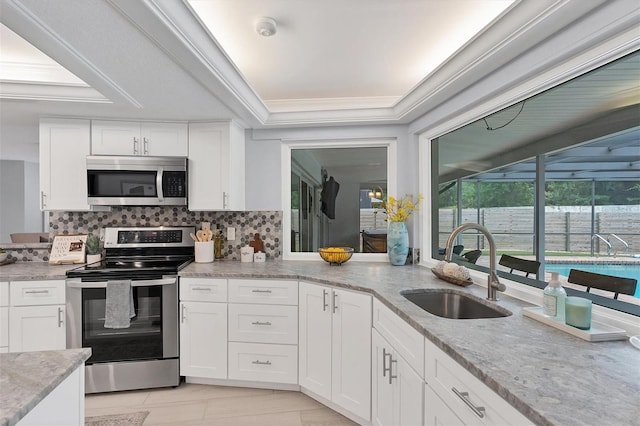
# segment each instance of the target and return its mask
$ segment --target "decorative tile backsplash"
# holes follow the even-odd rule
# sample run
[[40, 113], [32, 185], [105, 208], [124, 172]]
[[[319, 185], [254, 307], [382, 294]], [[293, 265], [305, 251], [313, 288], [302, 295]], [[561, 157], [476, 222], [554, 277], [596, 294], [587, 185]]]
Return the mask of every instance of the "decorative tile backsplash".
[[105, 227], [128, 226], [194, 226], [199, 230], [201, 222], [210, 222], [212, 230], [218, 226], [226, 237], [226, 228], [233, 226], [236, 230], [236, 239], [232, 241], [223, 240], [222, 253], [224, 258], [230, 260], [240, 260], [240, 247], [247, 245], [252, 240], [255, 233], [259, 233], [264, 244], [267, 258], [274, 259], [282, 256], [282, 211], [232, 211], [198, 212], [190, 211], [185, 207], [114, 207], [108, 212], [50, 212], [50, 234], [52, 239], [55, 234], [79, 234], [93, 233], [98, 235], [101, 229]]

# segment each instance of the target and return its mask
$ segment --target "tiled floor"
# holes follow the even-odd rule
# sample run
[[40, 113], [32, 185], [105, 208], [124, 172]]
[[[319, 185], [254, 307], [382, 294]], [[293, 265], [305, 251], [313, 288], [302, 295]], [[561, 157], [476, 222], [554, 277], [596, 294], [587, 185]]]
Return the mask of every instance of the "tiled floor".
[[346, 426], [355, 424], [348, 419], [299, 392], [202, 385], [182, 383], [178, 388], [172, 388], [87, 395], [85, 399], [85, 416], [96, 416], [141, 411], [150, 411], [143, 425], [172, 425], [259, 426]]

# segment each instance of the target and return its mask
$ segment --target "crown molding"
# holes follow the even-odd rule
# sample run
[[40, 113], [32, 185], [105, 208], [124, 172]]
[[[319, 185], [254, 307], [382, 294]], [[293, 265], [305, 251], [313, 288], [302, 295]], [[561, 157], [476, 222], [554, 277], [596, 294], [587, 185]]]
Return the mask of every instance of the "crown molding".
[[32, 82], [53, 83], [65, 84], [71, 86], [81, 86], [88, 87], [87, 84], [64, 68], [56, 63], [34, 63], [7, 61], [0, 61], [0, 80], [5, 80], [25, 82]]
[[89, 103], [114, 103], [106, 98], [96, 90], [86, 85], [73, 85], [57, 83], [46, 83], [4, 80], [0, 80], [0, 99], [11, 99], [41, 101], [78, 102]]
[[334, 98], [298, 99], [267, 100], [264, 102], [271, 113], [284, 113], [302, 111], [324, 111], [345, 110], [375, 108], [392, 108], [401, 98], [401, 96], [378, 96], [376, 97], [356, 97]]

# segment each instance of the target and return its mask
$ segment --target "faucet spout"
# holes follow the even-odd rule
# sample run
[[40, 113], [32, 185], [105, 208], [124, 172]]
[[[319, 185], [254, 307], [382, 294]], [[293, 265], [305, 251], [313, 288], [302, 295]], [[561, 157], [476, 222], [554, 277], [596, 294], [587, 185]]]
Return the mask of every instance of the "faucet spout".
[[496, 246], [495, 241], [489, 231], [484, 227], [478, 224], [472, 223], [465, 223], [454, 229], [448, 238], [446, 245], [444, 260], [447, 261], [451, 261], [452, 257], [452, 249], [456, 236], [467, 229], [474, 229], [481, 232], [488, 241], [490, 249], [490, 265], [488, 277], [487, 294], [487, 299], [491, 301], [497, 301], [497, 291], [506, 291], [506, 286], [500, 282], [496, 273]]

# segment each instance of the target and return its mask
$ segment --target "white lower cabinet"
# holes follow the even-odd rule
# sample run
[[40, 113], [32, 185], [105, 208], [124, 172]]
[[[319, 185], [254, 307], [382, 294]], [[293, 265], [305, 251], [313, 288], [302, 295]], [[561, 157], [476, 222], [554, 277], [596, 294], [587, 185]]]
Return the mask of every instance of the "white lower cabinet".
[[9, 338], [9, 282], [0, 282], [0, 353], [4, 353], [8, 352]]
[[431, 426], [464, 426], [465, 424], [442, 400], [428, 384], [424, 384], [425, 402], [425, 419], [424, 424]]
[[229, 379], [294, 385], [298, 384], [298, 282], [287, 280], [263, 280], [229, 279]]
[[370, 421], [371, 411], [371, 319], [372, 306], [371, 296], [359, 293], [305, 282], [301, 282], [299, 288], [300, 305], [299, 310], [300, 319], [299, 344], [299, 382], [300, 386], [315, 394], [332, 402], [361, 418]]
[[372, 367], [372, 424], [379, 425], [399, 426], [403, 425], [410, 426], [423, 424], [423, 398], [422, 394], [424, 381], [386, 340], [374, 329], [372, 333]]
[[56, 305], [52, 306], [32, 306], [10, 307], [9, 352], [22, 352], [46, 350], [60, 350], [66, 348], [65, 314], [65, 307], [61, 305]]
[[65, 280], [47, 280], [45, 281], [15, 281], [9, 283], [9, 290], [8, 325], [8, 352], [21, 352], [47, 350], [57, 350], [66, 349], [65, 299]]
[[194, 377], [223, 379], [227, 378], [227, 303], [190, 302], [186, 301], [180, 303], [180, 375]]
[[[503, 399], [431, 342], [425, 338], [425, 377], [427, 385], [434, 392], [425, 392], [425, 413], [426, 425], [447, 424], [450, 420], [452, 424], [474, 425], [533, 425], [530, 421]], [[458, 418], [460, 423], [453, 422]], [[445, 406], [450, 410], [447, 414]]]
[[180, 278], [180, 311], [180, 375], [190, 377], [217, 379], [227, 379], [227, 283], [225, 279], [212, 279]]
[[293, 345], [261, 344], [253, 343], [229, 342], [229, 379], [291, 384], [296, 384], [298, 367], [297, 358], [298, 355], [297, 346]]

